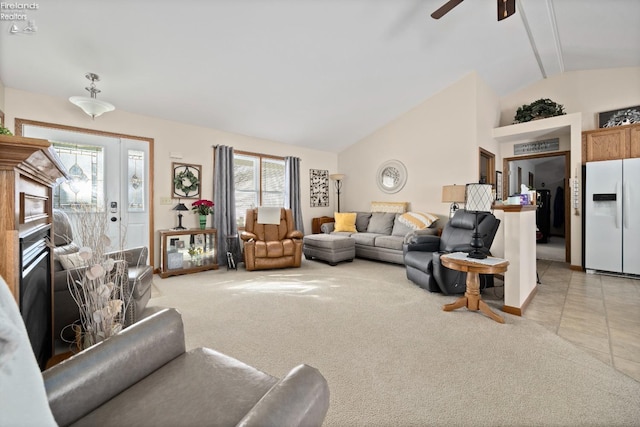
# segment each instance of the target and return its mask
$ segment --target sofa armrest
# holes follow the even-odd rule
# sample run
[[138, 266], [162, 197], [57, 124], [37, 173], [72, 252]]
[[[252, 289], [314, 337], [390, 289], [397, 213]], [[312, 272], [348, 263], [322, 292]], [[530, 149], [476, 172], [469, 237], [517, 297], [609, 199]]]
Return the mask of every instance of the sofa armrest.
[[299, 365], [278, 382], [262, 397], [237, 425], [244, 427], [279, 426], [321, 426], [323, 422], [329, 407], [329, 390], [327, 382], [317, 369], [306, 365]]
[[128, 265], [133, 267], [136, 266], [146, 265], [148, 257], [148, 248], [145, 246], [141, 246], [119, 251], [113, 251], [106, 254], [105, 255], [112, 258], [116, 260], [124, 260]]
[[438, 229], [434, 228], [424, 228], [426, 229], [414, 230], [413, 230], [406, 234], [404, 239], [404, 243], [413, 243], [412, 241], [413, 239], [418, 237], [419, 236], [423, 236], [427, 235], [432, 236], [437, 236], [438, 234]]
[[439, 249], [441, 240], [439, 236], [431, 235], [417, 235], [412, 237], [406, 245], [406, 251], [414, 251], [433, 252], [437, 252]]
[[253, 233], [246, 231], [242, 231], [240, 235], [241, 240], [245, 241], [245, 242], [253, 240], [257, 240], [257, 235]]
[[81, 352], [43, 372], [43, 377], [50, 407], [57, 423], [61, 425], [71, 424], [162, 366], [185, 352], [184, 330], [181, 315], [174, 309], [165, 309], [146, 318], [115, 335]]
[[321, 232], [325, 234], [329, 234], [334, 231], [335, 227], [335, 222], [326, 222], [321, 225]]
[[286, 238], [295, 239], [301, 239], [303, 238], [303, 234], [301, 231], [297, 230], [290, 231], [292, 232], [287, 233]]

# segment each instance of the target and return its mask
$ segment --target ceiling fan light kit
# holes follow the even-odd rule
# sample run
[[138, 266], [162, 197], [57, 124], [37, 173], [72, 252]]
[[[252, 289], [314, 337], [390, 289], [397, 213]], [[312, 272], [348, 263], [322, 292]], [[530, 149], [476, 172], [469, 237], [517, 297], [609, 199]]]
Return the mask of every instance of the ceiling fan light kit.
[[[516, 6], [516, 0], [497, 0], [497, 17], [498, 21], [500, 21], [515, 14]], [[431, 14], [431, 17], [435, 19], [439, 19], [465, 0], [450, 0], [442, 6]]]
[[69, 97], [69, 101], [83, 110], [88, 115], [94, 119], [104, 113], [115, 110], [115, 107], [111, 104], [105, 101], [97, 100], [96, 94], [102, 92], [96, 87], [95, 82], [101, 80], [97, 74], [89, 72], [84, 76], [91, 81], [90, 86], [85, 88], [90, 94], [90, 97], [76, 96]]

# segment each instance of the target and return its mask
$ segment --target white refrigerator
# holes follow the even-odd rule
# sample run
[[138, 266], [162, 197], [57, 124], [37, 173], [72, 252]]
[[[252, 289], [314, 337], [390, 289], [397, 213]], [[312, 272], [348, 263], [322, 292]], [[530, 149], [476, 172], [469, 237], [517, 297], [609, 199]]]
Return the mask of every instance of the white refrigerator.
[[592, 162], [586, 163], [585, 216], [585, 269], [628, 274], [640, 275], [640, 158]]

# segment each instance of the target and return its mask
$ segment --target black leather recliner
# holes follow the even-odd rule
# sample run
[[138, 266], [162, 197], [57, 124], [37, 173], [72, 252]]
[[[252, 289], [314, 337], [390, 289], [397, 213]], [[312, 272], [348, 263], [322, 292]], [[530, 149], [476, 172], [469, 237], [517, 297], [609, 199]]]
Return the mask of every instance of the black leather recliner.
[[[452, 270], [443, 266], [440, 262], [440, 254], [454, 252], [471, 252], [470, 242], [475, 228], [475, 213], [459, 209], [444, 228], [441, 236], [423, 235], [413, 237], [403, 248], [407, 278], [419, 286], [432, 292], [441, 292], [446, 295], [464, 293], [466, 289], [466, 273]], [[500, 223], [498, 219], [492, 214], [487, 212], [478, 213], [478, 230], [484, 243], [482, 250], [488, 254]], [[484, 275], [480, 274], [480, 289], [493, 286], [493, 275]]]

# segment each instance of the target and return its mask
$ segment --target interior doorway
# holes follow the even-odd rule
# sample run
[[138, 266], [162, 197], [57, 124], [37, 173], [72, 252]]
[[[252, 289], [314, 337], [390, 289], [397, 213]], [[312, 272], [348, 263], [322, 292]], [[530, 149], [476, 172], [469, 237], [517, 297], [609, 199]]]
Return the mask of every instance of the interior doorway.
[[571, 250], [570, 203], [569, 179], [570, 173], [570, 151], [507, 158], [503, 158], [503, 170], [507, 172], [504, 184], [507, 196], [521, 193], [523, 184], [537, 191], [537, 200], [536, 223], [537, 227], [536, 238], [537, 258], [563, 262], [569, 262]]

